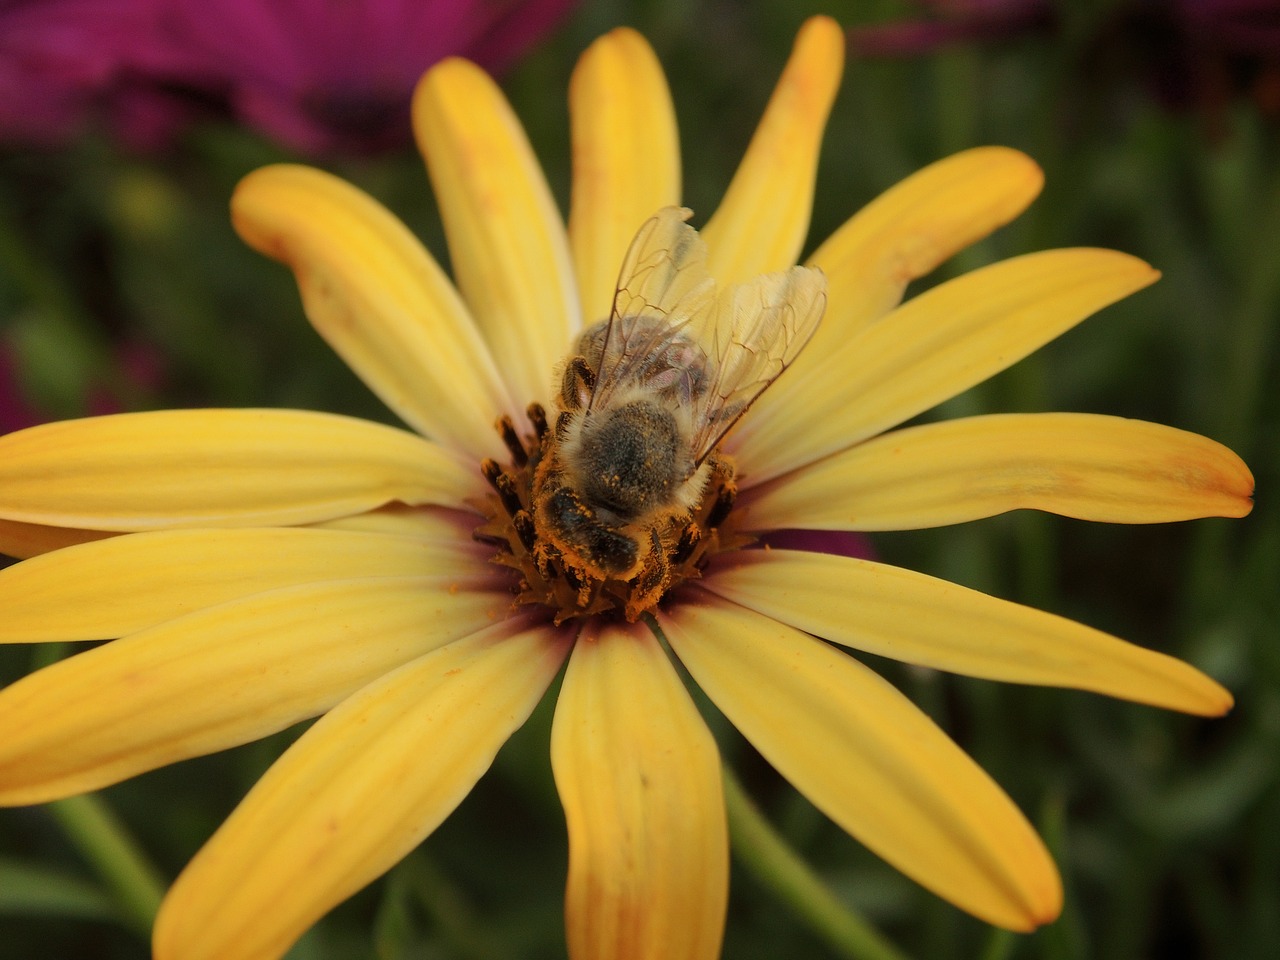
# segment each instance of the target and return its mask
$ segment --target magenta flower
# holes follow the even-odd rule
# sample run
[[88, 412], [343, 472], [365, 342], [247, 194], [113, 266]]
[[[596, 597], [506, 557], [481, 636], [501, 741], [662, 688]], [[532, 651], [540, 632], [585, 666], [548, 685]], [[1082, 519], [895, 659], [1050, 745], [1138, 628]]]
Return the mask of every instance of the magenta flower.
[[[153, 42], [157, 0], [0, 0], [0, 140], [54, 144], [73, 136], [93, 116], [134, 116], [137, 120], [124, 123], [120, 132], [129, 140], [150, 139], [149, 132], [164, 126], [158, 115], [164, 114], [165, 93], [138, 82], [131, 66], [145, 46]], [[175, 120], [178, 115], [171, 106], [167, 114]]]
[[405, 120], [414, 86], [426, 68], [448, 55], [462, 54], [492, 71], [503, 69], [559, 22], [576, 0], [377, 0], [360, 4], [340, 0], [170, 0], [162, 4], [161, 35], [169, 42], [171, 63], [154, 65], [159, 72], [223, 95], [237, 117], [290, 147], [312, 153], [346, 148], [373, 149], [409, 142]]
[[416, 80], [428, 66], [448, 55], [460, 53], [494, 71], [507, 66], [561, 20], [576, 0], [295, 0], [0, 0], [0, 140], [57, 143], [74, 135], [92, 120], [105, 125], [128, 143], [145, 147], [164, 142], [195, 110], [222, 109], [291, 148], [312, 153], [338, 149], [365, 150], [392, 146], [409, 138], [403, 121]]

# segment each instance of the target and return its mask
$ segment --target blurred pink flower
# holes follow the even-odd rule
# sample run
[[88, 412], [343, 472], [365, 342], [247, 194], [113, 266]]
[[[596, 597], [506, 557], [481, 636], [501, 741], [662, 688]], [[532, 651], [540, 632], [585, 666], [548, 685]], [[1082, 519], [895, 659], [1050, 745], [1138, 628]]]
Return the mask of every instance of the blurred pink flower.
[[1054, 23], [1054, 6], [1051, 0], [916, 0], [916, 5], [929, 15], [924, 18], [900, 20], [849, 29], [849, 39], [852, 50], [861, 55], [889, 57], [926, 54], [955, 43], [995, 40], [1043, 28]]
[[194, 110], [222, 109], [293, 149], [309, 152], [376, 149], [408, 141], [407, 115], [412, 88], [427, 66], [453, 53], [466, 56], [492, 71], [503, 69], [559, 22], [577, 0], [245, 0], [0, 0], [0, 139], [56, 143], [77, 133], [90, 119], [103, 123], [131, 144], [146, 147], [163, 141]]
[[409, 142], [407, 118], [412, 90], [427, 67], [450, 54], [464, 55], [491, 71], [501, 71], [558, 23], [577, 0], [376, 0], [360, 4], [344, 0], [169, 0], [161, 4], [161, 35], [168, 45], [167, 59], [149, 65], [154, 71], [224, 96], [236, 116], [290, 147], [312, 153], [346, 148], [373, 149]]
[[[1249, 93], [1264, 113], [1280, 117], [1280, 0], [1128, 0], [1115, 5], [1094, 24], [1094, 32], [1078, 44], [1083, 58], [1078, 67], [1086, 82], [1136, 76], [1165, 105], [1176, 107], [1198, 106], [1214, 118], [1234, 93]], [[928, 54], [955, 43], [987, 43], [1023, 35], [1053, 31], [1058, 25], [1055, 0], [914, 0], [921, 16], [850, 28], [848, 34], [851, 51], [866, 57], [907, 57]]]
[[[153, 42], [156, 0], [0, 0], [0, 140], [54, 145], [76, 134], [94, 113], [110, 117], [118, 111], [137, 117], [137, 133], [170, 128], [180, 115], [175, 105], [166, 107], [164, 91], [148, 89], [131, 69], [141, 47]], [[134, 123], [124, 123], [126, 133], [131, 137]]]

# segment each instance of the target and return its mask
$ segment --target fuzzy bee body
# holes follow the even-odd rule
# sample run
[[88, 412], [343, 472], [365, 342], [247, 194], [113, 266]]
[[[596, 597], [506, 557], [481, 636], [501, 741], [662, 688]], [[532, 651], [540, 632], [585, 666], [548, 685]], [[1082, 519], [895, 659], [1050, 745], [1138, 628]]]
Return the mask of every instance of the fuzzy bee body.
[[611, 315], [583, 332], [561, 375], [556, 426], [546, 437], [532, 485], [533, 514], [544, 560], [555, 559], [580, 586], [583, 604], [603, 581], [634, 581], [647, 603], [664, 590], [672, 558], [689, 538], [690, 519], [713, 473], [732, 483], [732, 466], [715, 452], [719, 442], [760, 393], [789, 365], [815, 330], [825, 304], [825, 279], [819, 271], [800, 267], [718, 291], [705, 269], [706, 247], [686, 221], [690, 211], [666, 207], [640, 229], [624, 262]]

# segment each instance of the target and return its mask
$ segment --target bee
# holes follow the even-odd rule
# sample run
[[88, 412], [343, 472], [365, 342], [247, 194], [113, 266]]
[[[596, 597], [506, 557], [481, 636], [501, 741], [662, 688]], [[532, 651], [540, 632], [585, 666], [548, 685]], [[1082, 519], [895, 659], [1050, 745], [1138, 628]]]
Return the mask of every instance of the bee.
[[561, 373], [554, 429], [547, 434], [532, 483], [533, 518], [539, 541], [537, 557], [544, 567], [554, 560], [578, 589], [581, 607], [605, 581], [628, 581], [627, 615], [631, 620], [658, 600], [670, 582], [670, 567], [699, 532], [691, 520], [713, 476], [720, 489], [733, 487], [733, 464], [717, 452], [717, 446], [757, 397], [791, 364], [817, 328], [826, 304], [826, 280], [820, 270], [798, 267], [718, 290], [706, 267], [707, 247], [687, 221], [690, 210], [667, 206], [641, 226], [624, 260], [610, 317], [584, 330]]

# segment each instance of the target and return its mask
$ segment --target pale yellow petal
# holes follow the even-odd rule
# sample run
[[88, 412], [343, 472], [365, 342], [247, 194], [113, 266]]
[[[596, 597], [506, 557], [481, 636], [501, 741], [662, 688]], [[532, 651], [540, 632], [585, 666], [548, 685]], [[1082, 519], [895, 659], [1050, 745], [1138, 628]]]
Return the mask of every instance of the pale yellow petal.
[[328, 580], [370, 577], [459, 577], [473, 582], [488, 572], [497, 589], [499, 572], [487, 562], [485, 548], [471, 540], [429, 541], [366, 533], [284, 528], [159, 530], [114, 537], [46, 554], [0, 570], [0, 643], [107, 639], [142, 630], [203, 608], [285, 586]]
[[510, 734], [524, 722], [559, 669], [568, 650], [568, 635], [520, 618], [430, 653], [362, 689], [322, 718], [275, 763], [176, 881], [160, 909], [153, 938], [155, 960], [276, 960], [325, 912], [379, 876], [412, 850], [464, 799]]
[[701, 591], [689, 591], [688, 598], [660, 621], [672, 646], [697, 683], [764, 757], [822, 811], [886, 861], [939, 895], [993, 925], [1025, 931], [1057, 918], [1063, 897], [1058, 873], [1038, 836], [1006, 795], [922, 712], [882, 678], [831, 646], [782, 624]]
[[793, 51], [743, 159], [721, 203], [701, 233], [710, 250], [709, 271], [721, 284], [742, 283], [759, 274], [782, 270], [796, 263], [808, 231], [819, 152], [825, 126], [843, 71], [845, 40], [840, 26], [828, 16], [807, 19], [797, 35]]
[[257, 250], [288, 265], [295, 273], [307, 315], [318, 331], [366, 383], [404, 421], [422, 433], [472, 457], [497, 456], [503, 450], [493, 425], [498, 415], [523, 410], [509, 399], [489, 351], [451, 283], [424, 247], [398, 219], [365, 193], [329, 173], [297, 165], [276, 165], [256, 170], [241, 181], [232, 198], [232, 220], [241, 237]]
[[742, 551], [706, 579], [707, 589], [772, 618], [827, 639], [874, 654], [942, 670], [994, 680], [1081, 689], [1194, 714], [1220, 715], [1232, 706], [1232, 696], [1216, 682], [1182, 661], [1126, 642], [1073, 621], [905, 569], [859, 559], [784, 550]]
[[354, 531], [415, 538], [470, 540], [473, 532], [485, 520], [480, 514], [467, 510], [455, 510], [433, 506], [411, 507], [397, 502], [369, 511], [310, 524], [310, 528]]
[[470, 634], [507, 615], [511, 602], [509, 593], [486, 590], [487, 574], [471, 579], [449, 576], [333, 581], [284, 588], [211, 607], [87, 651], [34, 673], [0, 692], [0, 804], [15, 805], [38, 803], [98, 788], [154, 768], [256, 739], [318, 714], [382, 674], [449, 641]]
[[925, 291], [852, 339], [846, 367], [828, 366], [808, 377], [791, 379], [788, 407], [772, 416], [753, 408], [743, 420], [730, 444], [749, 484], [757, 484], [855, 444], [924, 411], [1007, 368], [1100, 309], [1157, 280], [1158, 273], [1142, 261], [1122, 253], [1092, 249], [1063, 249], [1026, 255], [985, 267]]
[[767, 419], [780, 417], [804, 399], [795, 391], [812, 378], [839, 377], [863, 361], [862, 355], [854, 350], [855, 335], [898, 305], [909, 282], [925, 275], [953, 255], [1019, 215], [1040, 191], [1044, 180], [1040, 168], [1026, 155], [1004, 147], [979, 147], [940, 160], [910, 176], [868, 204], [825, 241], [807, 262], [827, 275], [829, 291], [827, 309], [816, 334], [789, 371], [761, 397], [751, 415]]
[[807, 264], [821, 269], [829, 276], [830, 298], [818, 354], [840, 349], [848, 339], [898, 305], [908, 283], [927, 274], [949, 258], [1018, 216], [1042, 190], [1044, 176], [1037, 164], [1026, 155], [1005, 147], [988, 146], [967, 150], [931, 164], [892, 187], [850, 218], [815, 251]]
[[1253, 477], [1245, 464], [1226, 447], [1201, 435], [1143, 421], [1087, 414], [1014, 414], [972, 417], [893, 431], [750, 490], [742, 505], [747, 529], [897, 530], [939, 526], [991, 516], [1015, 509], [1038, 509], [1084, 520], [1127, 523], [1169, 522], [1212, 516], [1241, 517], [1252, 509]]
[[49, 423], [0, 437], [0, 517], [29, 523], [119, 531], [186, 526], [254, 526], [304, 523], [360, 512], [392, 501], [460, 507], [483, 486], [473, 468], [443, 448], [407, 432], [355, 418], [293, 410], [211, 409], [152, 411]]
[[678, 134], [671, 97], [661, 66], [646, 40], [634, 30], [619, 27], [595, 41], [581, 57], [570, 81], [569, 98], [572, 141], [573, 175], [568, 229], [585, 324], [609, 316], [623, 258], [638, 228], [660, 208], [680, 204], [681, 179]]
[[558, 700], [552, 734], [552, 765], [569, 832], [569, 874], [566, 898], [566, 924], [570, 960], [712, 960], [719, 956], [728, 891], [728, 841], [718, 753], [713, 739], [662, 647], [644, 625], [608, 623], [589, 627], [575, 647]]
[[0, 555], [23, 559], [69, 546], [98, 540], [115, 535], [109, 532], [25, 523], [0, 518]]
[[516, 116], [496, 85], [480, 68], [465, 60], [450, 57], [433, 67], [418, 85], [413, 104], [413, 121], [419, 145], [425, 157], [447, 236], [456, 281], [492, 351], [513, 399], [521, 405], [534, 401], [549, 403], [554, 368], [569, 348], [571, 335], [581, 327], [580, 309], [564, 225], [536, 159]]

